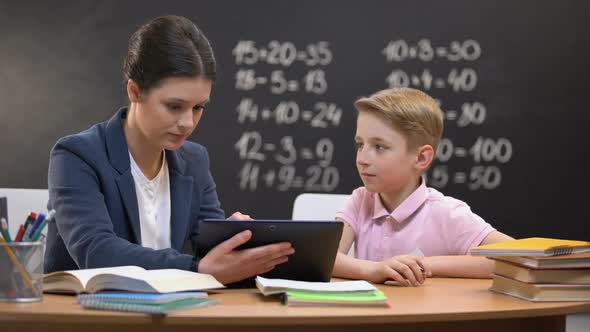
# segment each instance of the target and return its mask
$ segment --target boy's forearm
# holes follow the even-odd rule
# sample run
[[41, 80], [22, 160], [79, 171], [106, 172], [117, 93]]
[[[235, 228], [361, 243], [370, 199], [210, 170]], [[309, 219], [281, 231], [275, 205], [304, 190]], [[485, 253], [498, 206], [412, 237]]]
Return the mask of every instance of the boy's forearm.
[[434, 277], [453, 277], [476, 278], [491, 278], [491, 273], [493, 269], [493, 261], [484, 257], [462, 256], [432, 256], [424, 258], [431, 269]]
[[369, 266], [372, 262], [354, 258], [346, 255], [342, 253], [338, 252], [333, 272], [333, 277], [339, 277], [343, 278], [364, 280], [368, 279], [368, 274]]

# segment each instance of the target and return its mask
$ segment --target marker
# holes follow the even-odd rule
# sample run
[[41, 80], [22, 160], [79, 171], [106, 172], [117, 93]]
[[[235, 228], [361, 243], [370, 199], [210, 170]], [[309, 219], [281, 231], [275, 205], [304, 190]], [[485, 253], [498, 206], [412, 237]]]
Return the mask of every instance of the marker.
[[25, 225], [21, 224], [18, 231], [16, 236], [14, 240], [14, 242], [19, 242], [21, 241], [24, 234], [24, 226]]
[[35, 232], [31, 237], [31, 241], [35, 242], [36, 241], [39, 239], [43, 230], [49, 221], [51, 221], [54, 217], [56, 213], [56, 211], [55, 210], [51, 210], [48, 214], [47, 216], [37, 228]]
[[25, 228], [35, 222], [36, 218], [37, 218], [37, 214], [34, 212], [30, 212], [25, 221]]
[[10, 243], [12, 240], [9, 233], [8, 228], [8, 224], [6, 218], [1, 218], [0, 221], [0, 230], [6, 242]]
[[32, 236], [36, 231], [37, 229], [42, 223], [45, 219], [46, 218], [45, 214], [41, 213], [39, 213], [36, 220], [35, 221], [30, 229], [28, 233], [25, 233], [25, 239], [31, 240]]
[[37, 217], [37, 214], [34, 212], [30, 212], [29, 215], [28, 215], [24, 225], [24, 232], [22, 238], [21, 236], [21, 241], [27, 241], [28, 239], [28, 237], [27, 237], [30, 233], [31, 228], [34, 226], [34, 223]]

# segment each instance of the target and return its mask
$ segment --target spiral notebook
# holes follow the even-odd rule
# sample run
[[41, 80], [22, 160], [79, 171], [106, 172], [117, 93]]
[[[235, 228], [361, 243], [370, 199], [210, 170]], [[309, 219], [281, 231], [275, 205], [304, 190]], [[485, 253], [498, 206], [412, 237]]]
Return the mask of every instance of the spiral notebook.
[[162, 294], [140, 293], [110, 292], [105, 293], [89, 294], [80, 294], [77, 298], [78, 303], [85, 309], [101, 310], [122, 311], [160, 315], [164, 315], [171, 311], [180, 309], [209, 306], [221, 302], [218, 300], [207, 298], [207, 293], [201, 292], [186, 292]]
[[95, 300], [120, 303], [156, 304], [162, 304], [185, 299], [196, 299], [207, 298], [208, 294], [205, 292], [189, 292], [167, 293], [163, 294], [149, 293], [114, 292], [113, 292], [100, 292], [102, 293], [88, 294], [80, 294], [78, 297], [78, 301], [86, 301]]
[[474, 247], [470, 250], [470, 254], [474, 256], [486, 256], [490, 257], [511, 256], [527, 256], [538, 257], [564, 255], [576, 253], [586, 252], [590, 251], [590, 242], [535, 237], [501, 242]]

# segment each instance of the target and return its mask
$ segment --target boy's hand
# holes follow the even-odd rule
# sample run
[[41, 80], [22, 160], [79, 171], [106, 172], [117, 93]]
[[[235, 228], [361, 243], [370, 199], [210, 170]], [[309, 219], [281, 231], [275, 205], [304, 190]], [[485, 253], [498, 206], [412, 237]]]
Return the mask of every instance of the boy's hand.
[[431, 276], [431, 271], [424, 257], [413, 256], [409, 255], [402, 255], [400, 256], [395, 256], [384, 261], [378, 262], [374, 262], [371, 266], [368, 272], [368, 281], [375, 283], [383, 283], [389, 281], [394, 281], [401, 286], [418, 286], [424, 283], [426, 277]]

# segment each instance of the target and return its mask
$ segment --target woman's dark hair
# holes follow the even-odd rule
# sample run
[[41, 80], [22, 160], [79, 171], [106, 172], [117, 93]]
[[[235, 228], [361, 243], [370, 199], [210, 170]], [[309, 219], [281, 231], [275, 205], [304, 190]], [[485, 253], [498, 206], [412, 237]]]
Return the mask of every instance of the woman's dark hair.
[[139, 86], [141, 90], [146, 91], [156, 86], [162, 80], [171, 77], [196, 77], [203, 76], [211, 81], [216, 79], [216, 63], [212, 49], [207, 38], [193, 22], [185, 17], [169, 15], [155, 18], [141, 27], [130, 37], [128, 53], [124, 62], [124, 74], [126, 80], [131, 79]]

